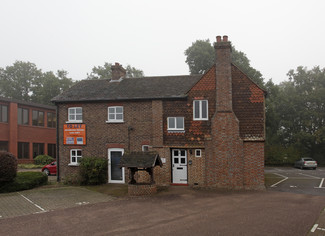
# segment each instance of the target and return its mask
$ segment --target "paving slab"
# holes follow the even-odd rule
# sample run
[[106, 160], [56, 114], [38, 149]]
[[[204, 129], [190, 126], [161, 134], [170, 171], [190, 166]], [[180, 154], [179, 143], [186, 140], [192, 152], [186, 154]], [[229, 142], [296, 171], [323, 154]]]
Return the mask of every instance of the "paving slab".
[[40, 213], [54, 210], [56, 209], [73, 207], [101, 202], [105, 202], [114, 200], [115, 198], [107, 195], [92, 191], [79, 187], [61, 187], [57, 188], [42, 188], [18, 192], [14, 193], [0, 194], [0, 219], [10, 217]]

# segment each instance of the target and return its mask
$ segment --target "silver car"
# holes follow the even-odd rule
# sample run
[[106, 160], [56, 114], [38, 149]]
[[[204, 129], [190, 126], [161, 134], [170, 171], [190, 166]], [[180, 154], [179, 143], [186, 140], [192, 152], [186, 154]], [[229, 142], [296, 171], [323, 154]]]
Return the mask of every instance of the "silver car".
[[309, 157], [305, 157], [303, 158], [302, 158], [295, 162], [295, 163], [294, 167], [302, 169], [307, 168], [309, 168], [316, 169], [317, 165], [317, 162], [313, 159]]

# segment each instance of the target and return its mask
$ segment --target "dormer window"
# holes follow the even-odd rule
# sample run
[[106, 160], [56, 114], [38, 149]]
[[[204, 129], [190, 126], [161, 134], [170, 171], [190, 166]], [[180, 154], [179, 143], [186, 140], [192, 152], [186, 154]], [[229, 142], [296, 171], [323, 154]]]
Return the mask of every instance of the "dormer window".
[[78, 123], [82, 123], [82, 107], [72, 107], [68, 109], [68, 121], [72, 123], [73, 122]]

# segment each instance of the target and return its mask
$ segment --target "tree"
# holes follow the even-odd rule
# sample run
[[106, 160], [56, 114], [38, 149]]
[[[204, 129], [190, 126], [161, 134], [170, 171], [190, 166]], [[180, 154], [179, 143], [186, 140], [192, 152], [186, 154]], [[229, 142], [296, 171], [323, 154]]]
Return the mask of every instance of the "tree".
[[[190, 47], [186, 49], [184, 53], [186, 57], [186, 62], [189, 67], [190, 74], [203, 74], [209, 69], [210, 69], [215, 62], [215, 51], [212, 45], [208, 39], [206, 40], [198, 40], [193, 43]], [[234, 46], [232, 48], [232, 62], [244, 72], [248, 76], [255, 82], [262, 87], [264, 86], [263, 77], [261, 73], [257, 70], [250, 66], [250, 62], [245, 53], [236, 50]]]
[[34, 81], [34, 85], [32, 89], [32, 92], [31, 99], [33, 102], [51, 105], [51, 99], [64, 91], [69, 88], [73, 85], [73, 83], [72, 79], [67, 77], [67, 72], [62, 70], [58, 70], [56, 76], [52, 71], [44, 73], [43, 73], [42, 77], [41, 77]]
[[[89, 74], [87, 74], [87, 78], [85, 79], [111, 79], [112, 77], [112, 70], [111, 72], [112, 63], [105, 62], [103, 66], [94, 67], [92, 68], [92, 72]], [[144, 75], [143, 71], [134, 67], [127, 65], [126, 70], [126, 77], [128, 78], [132, 78], [143, 77]]]
[[325, 141], [325, 70], [318, 67], [309, 70], [303, 67], [299, 67], [295, 70], [290, 70], [288, 74], [289, 81], [283, 82], [278, 86], [268, 82], [266, 86], [268, 90], [267, 111], [266, 129], [267, 133], [266, 152], [267, 159], [272, 158], [276, 155], [280, 157], [285, 155], [289, 156], [292, 155], [296, 159], [302, 156], [309, 156], [314, 158], [324, 164]]
[[37, 68], [35, 64], [30, 62], [16, 61], [12, 66], [8, 66], [4, 69], [5, 68], [0, 68], [0, 95], [9, 98], [26, 101], [31, 101], [44, 104], [51, 104], [50, 100], [62, 92], [66, 89], [72, 86], [73, 82], [72, 79], [67, 77], [67, 72], [62, 70], [57, 72], [56, 76], [52, 71], [43, 73], [40, 69]]
[[190, 74], [204, 74], [213, 64], [215, 60], [215, 52], [209, 40], [209, 39], [205, 40], [195, 40], [190, 47], [186, 49], [184, 53], [186, 57], [186, 61], [184, 61], [188, 64], [189, 68]]
[[17, 61], [11, 66], [7, 66], [5, 69], [1, 68], [0, 73], [0, 91], [1, 95], [10, 98], [18, 99], [19, 100], [30, 101], [30, 96], [32, 92], [33, 82], [41, 78], [42, 74], [41, 70], [37, 69], [36, 65], [32, 63], [28, 62]]

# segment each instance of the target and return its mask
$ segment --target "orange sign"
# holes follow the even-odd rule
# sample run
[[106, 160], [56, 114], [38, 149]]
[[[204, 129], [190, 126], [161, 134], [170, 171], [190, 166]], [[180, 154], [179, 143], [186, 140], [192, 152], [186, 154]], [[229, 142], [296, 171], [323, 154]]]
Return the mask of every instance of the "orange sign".
[[86, 143], [86, 125], [84, 124], [64, 124], [64, 145], [85, 145]]

